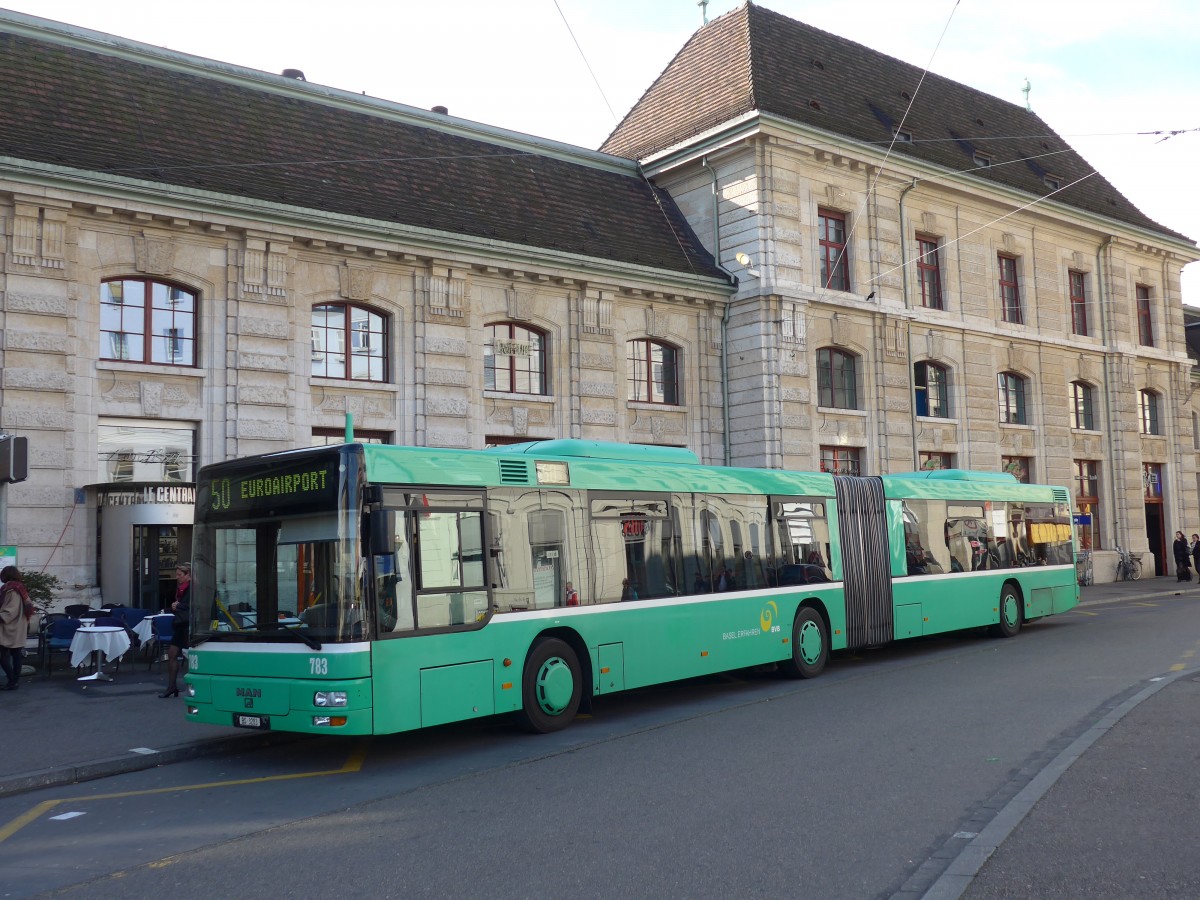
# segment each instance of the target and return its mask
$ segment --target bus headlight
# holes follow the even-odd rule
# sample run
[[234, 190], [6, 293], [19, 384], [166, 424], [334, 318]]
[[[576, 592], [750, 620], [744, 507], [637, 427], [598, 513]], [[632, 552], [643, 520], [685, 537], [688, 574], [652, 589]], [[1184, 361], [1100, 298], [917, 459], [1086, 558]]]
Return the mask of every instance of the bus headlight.
[[311, 718], [313, 726], [320, 727], [337, 727], [344, 726], [347, 721], [347, 716], [315, 716]]
[[348, 696], [346, 691], [320, 691], [315, 693], [313, 702], [316, 707], [345, 707], [347, 704]]
[[189, 683], [185, 683], [185, 687], [184, 692], [186, 697], [192, 698], [196, 696], [196, 691], [194, 685]]

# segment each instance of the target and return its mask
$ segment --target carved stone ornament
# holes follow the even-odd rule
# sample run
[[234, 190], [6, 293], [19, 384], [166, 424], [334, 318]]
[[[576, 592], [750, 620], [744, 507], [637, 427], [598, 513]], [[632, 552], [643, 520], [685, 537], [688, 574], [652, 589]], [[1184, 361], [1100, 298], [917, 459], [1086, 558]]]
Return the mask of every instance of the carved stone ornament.
[[424, 277], [424, 285], [428, 307], [430, 314], [455, 318], [462, 318], [465, 313], [467, 290], [467, 283], [465, 279], [455, 277], [451, 274], [446, 276], [438, 275], [429, 275]]
[[613, 313], [613, 302], [610, 294], [600, 291], [593, 293], [589, 291], [583, 298], [583, 317], [582, 330], [587, 333], [604, 334], [609, 335], [613, 333], [612, 319]]
[[353, 264], [345, 260], [339, 271], [339, 286], [341, 296], [345, 299], [353, 301], [366, 301], [370, 299], [373, 291], [375, 275], [374, 270], [368, 266]]
[[530, 291], [520, 290], [514, 286], [505, 290], [505, 296], [508, 319], [518, 321], [529, 321], [532, 317], [532, 305], [533, 299]]
[[175, 246], [174, 241], [149, 237], [144, 233], [134, 237], [135, 266], [138, 271], [147, 274], [163, 276], [171, 276], [174, 270]]

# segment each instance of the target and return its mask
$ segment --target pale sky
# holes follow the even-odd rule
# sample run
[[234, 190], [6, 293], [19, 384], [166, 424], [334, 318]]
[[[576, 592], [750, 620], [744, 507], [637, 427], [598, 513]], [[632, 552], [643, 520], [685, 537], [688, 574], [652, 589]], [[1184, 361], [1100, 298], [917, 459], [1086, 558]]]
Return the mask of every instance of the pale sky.
[[[444, 104], [454, 116], [595, 149], [701, 23], [702, 8], [693, 0], [396, 0], [386, 3], [357, 0], [210, 0], [202, 4], [167, 3], [157, 0], [0, 0], [7, 8], [233, 64], [274, 72], [299, 67], [309, 81], [423, 108]], [[1194, 45], [1200, 30], [1200, 4], [1192, 0], [956, 0], [762, 0], [760, 5], [1010, 101], [1024, 104], [1023, 84], [1029, 78], [1031, 107], [1141, 210], [1162, 225], [1200, 241], [1200, 205], [1194, 174], [1200, 154], [1200, 60]], [[1200, 261], [1184, 271], [1184, 301], [1200, 307]], [[710, 0], [709, 19], [735, 8], [741, 0]]]

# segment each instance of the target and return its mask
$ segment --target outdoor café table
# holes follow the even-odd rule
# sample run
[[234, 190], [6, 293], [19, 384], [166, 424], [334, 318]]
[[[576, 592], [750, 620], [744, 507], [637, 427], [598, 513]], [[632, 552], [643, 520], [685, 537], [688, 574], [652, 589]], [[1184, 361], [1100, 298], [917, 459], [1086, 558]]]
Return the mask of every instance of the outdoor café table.
[[131, 643], [128, 635], [123, 628], [111, 626], [87, 626], [78, 628], [71, 642], [71, 665], [77, 668], [82, 665], [93, 652], [98, 654], [96, 670], [93, 674], [78, 678], [79, 681], [111, 681], [112, 678], [104, 673], [103, 668], [106, 658], [121, 657], [129, 648]]
[[174, 619], [173, 613], [166, 613], [146, 617], [133, 628], [133, 632], [138, 638], [143, 645], [150, 641], [154, 633], [154, 620], [160, 618], [165, 618]]

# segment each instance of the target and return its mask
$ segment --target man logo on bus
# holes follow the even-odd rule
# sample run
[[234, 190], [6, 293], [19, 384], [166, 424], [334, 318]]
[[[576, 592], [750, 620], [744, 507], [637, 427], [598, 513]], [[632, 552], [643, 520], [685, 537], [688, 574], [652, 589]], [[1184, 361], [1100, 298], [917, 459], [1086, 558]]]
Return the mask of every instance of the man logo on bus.
[[779, 632], [781, 627], [773, 623], [778, 614], [778, 607], [775, 601], [768, 601], [767, 605], [763, 608], [760, 614], [760, 626], [763, 633]]

